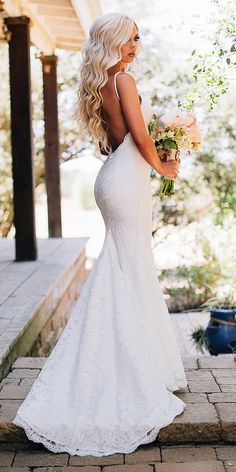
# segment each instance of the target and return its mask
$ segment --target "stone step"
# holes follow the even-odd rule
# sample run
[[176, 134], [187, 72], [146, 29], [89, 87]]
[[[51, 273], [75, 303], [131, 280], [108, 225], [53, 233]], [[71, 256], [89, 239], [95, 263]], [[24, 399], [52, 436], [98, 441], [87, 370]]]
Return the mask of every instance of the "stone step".
[[[47, 355], [39, 350], [51, 332], [57, 333], [66, 323], [74, 302], [78, 298], [82, 285], [88, 274], [85, 264], [87, 259], [86, 250], [86, 244], [89, 238], [85, 238], [60, 238], [38, 239], [39, 253], [37, 261], [19, 262], [14, 262], [14, 241], [0, 242], [0, 249], [1, 258], [0, 263], [0, 381], [6, 376], [13, 362], [19, 356], [33, 355], [38, 354]], [[2, 246], [5, 253], [1, 252]]]
[[[188, 404], [184, 411], [174, 419], [171, 424], [161, 429], [157, 438], [157, 444], [182, 444], [195, 443], [199, 444], [216, 443], [236, 444], [236, 364], [231, 354], [226, 354], [215, 357], [183, 358], [188, 384], [187, 388], [175, 393]], [[25, 441], [30, 443], [22, 428], [15, 426], [12, 422], [18, 408], [24, 399], [43, 366], [46, 358], [19, 357], [13, 364], [10, 371], [0, 384], [0, 442], [16, 443]], [[32, 449], [36, 444], [32, 443]]]

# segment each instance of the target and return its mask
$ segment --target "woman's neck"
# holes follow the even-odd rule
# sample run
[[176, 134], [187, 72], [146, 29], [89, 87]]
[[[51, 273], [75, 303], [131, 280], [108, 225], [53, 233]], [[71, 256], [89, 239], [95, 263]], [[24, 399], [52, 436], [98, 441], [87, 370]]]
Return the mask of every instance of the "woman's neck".
[[127, 63], [123, 62], [120, 62], [116, 64], [108, 69], [108, 76], [113, 75], [117, 72], [121, 71], [124, 72], [126, 71], [127, 67]]

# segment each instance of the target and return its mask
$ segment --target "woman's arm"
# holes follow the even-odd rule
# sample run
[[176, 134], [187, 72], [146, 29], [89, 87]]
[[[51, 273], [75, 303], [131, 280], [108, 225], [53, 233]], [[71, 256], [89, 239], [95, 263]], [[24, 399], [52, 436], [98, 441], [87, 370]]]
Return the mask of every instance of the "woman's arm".
[[174, 178], [178, 176], [179, 162], [177, 161], [172, 161], [162, 162], [157, 152], [157, 150], [147, 130], [143, 117], [135, 80], [130, 74], [124, 72], [117, 75], [117, 86], [120, 98], [121, 106], [127, 125], [137, 147], [144, 158], [149, 164], [152, 167], [161, 175]]

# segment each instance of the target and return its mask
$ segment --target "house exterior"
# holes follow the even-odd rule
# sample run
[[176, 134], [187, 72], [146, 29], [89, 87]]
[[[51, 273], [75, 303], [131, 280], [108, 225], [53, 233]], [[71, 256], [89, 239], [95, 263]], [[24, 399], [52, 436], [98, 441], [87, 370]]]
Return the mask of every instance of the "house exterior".
[[59, 159], [60, 155], [57, 98], [57, 63], [58, 59], [55, 53], [57, 48], [75, 51], [80, 51], [84, 41], [88, 35], [90, 26], [97, 16], [102, 14], [100, 0], [0, 0], [1, 23], [0, 36], [0, 41], [7, 41], [9, 45], [9, 65], [11, 108], [11, 129], [12, 163], [14, 207], [15, 245], [15, 261], [37, 260], [37, 243], [35, 229], [34, 178], [32, 129], [30, 52], [30, 45], [36, 46], [40, 52], [39, 57], [42, 63], [43, 79], [44, 113], [45, 131], [45, 173], [48, 209], [48, 215], [49, 237], [62, 237]]

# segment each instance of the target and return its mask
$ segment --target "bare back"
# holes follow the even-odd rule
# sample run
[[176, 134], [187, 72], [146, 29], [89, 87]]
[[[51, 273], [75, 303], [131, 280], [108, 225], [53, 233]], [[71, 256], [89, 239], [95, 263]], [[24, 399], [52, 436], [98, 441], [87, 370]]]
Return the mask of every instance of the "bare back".
[[[124, 115], [122, 112], [119, 95], [118, 93], [116, 79], [118, 74], [123, 72], [120, 71], [114, 75], [109, 76], [107, 82], [103, 88], [102, 86], [101, 92], [103, 99], [103, 104], [101, 108], [101, 113], [102, 119], [107, 123], [107, 130], [108, 140], [112, 147], [113, 152], [120, 144], [123, 140], [125, 136], [129, 131]], [[140, 102], [141, 104], [141, 97], [139, 97]], [[106, 125], [104, 124], [104, 128]]]

